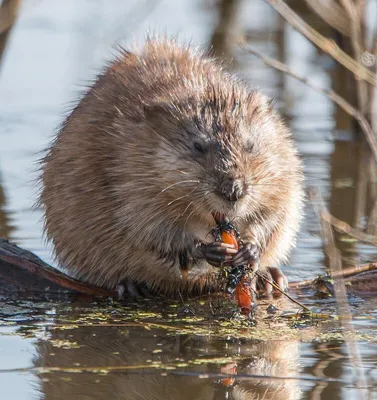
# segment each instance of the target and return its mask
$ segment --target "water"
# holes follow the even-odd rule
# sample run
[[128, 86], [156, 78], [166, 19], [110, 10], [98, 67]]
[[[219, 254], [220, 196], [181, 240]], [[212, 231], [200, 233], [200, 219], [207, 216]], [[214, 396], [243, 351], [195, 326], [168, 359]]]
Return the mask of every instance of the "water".
[[[4, 399], [180, 399], [284, 399], [315, 398], [328, 399], [359, 398], [364, 393], [355, 387], [355, 370], [349, 359], [337, 324], [319, 323], [300, 329], [279, 321], [283, 329], [239, 327], [226, 331], [226, 322], [205, 305], [199, 310], [196, 305], [139, 303], [138, 308], [105, 302], [100, 304], [74, 299], [64, 304], [57, 302], [21, 302], [7, 299], [3, 301], [0, 322], [0, 382]], [[194, 43], [208, 43], [218, 20], [212, 2], [181, 0], [119, 2], [115, 0], [65, 1], [29, 0], [24, 3], [20, 17], [8, 43], [8, 50], [1, 66], [0, 79], [0, 234], [31, 250], [48, 262], [52, 262], [52, 250], [42, 239], [41, 210], [31, 210], [36, 197], [36, 161], [87, 82], [99, 71], [104, 61], [115, 54], [114, 43], [141, 43], [147, 30], [165, 31], [170, 34], [180, 33], [182, 39], [192, 38]], [[262, 62], [235, 47], [231, 49], [237, 60], [235, 68], [250, 79], [255, 85], [276, 99], [276, 104], [294, 131], [300, 153], [305, 163], [306, 183], [319, 189], [333, 214], [353, 225], [364, 220], [373, 204], [363, 190], [364, 170], [358, 170], [363, 155], [355, 138], [355, 130], [350, 118], [336, 108], [330, 100], [291, 78], [266, 67]], [[237, 30], [248, 33], [252, 47], [266, 55], [284, 60], [288, 66], [326, 88], [336, 88], [343, 75], [330, 58], [318, 52], [309, 42], [280, 20], [272, 9], [261, 0], [241, 2], [237, 15]], [[326, 266], [318, 220], [309, 201], [297, 246], [285, 271], [291, 280], [308, 279], [324, 271]], [[352, 303], [359, 346], [371, 398], [377, 398], [376, 378], [377, 354], [375, 334], [377, 305], [373, 298], [365, 301], [356, 295]], [[346, 266], [356, 265], [377, 259], [377, 249], [346, 240], [341, 236], [336, 240]], [[270, 375], [292, 378], [279, 381], [247, 378], [229, 386], [217, 376], [223, 366], [236, 362], [241, 375]], [[334, 311], [334, 303], [323, 301], [312, 305]]]

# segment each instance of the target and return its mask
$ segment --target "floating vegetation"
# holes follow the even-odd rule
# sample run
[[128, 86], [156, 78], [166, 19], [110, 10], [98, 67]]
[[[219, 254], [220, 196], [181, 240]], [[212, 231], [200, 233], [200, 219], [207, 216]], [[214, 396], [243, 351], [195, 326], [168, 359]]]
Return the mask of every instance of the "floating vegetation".
[[[55, 332], [72, 332], [86, 330], [96, 335], [99, 329], [115, 329], [119, 334], [129, 336], [134, 330], [151, 332], [147, 335], [180, 336], [212, 337], [222, 340], [237, 339], [247, 339], [260, 341], [279, 340], [294, 340], [324, 342], [331, 340], [342, 340], [343, 334], [339, 329], [338, 316], [331, 311], [308, 312], [301, 310], [283, 310], [272, 303], [262, 302], [257, 309], [257, 325], [232, 309], [228, 310], [225, 300], [224, 305], [225, 312], [218, 311], [215, 315], [208, 310], [208, 301], [192, 300], [184, 304], [155, 304], [152, 310], [145, 312], [145, 303], [141, 302], [135, 308], [119, 306], [116, 302], [112, 305], [96, 305], [91, 308], [69, 307], [58, 305], [58, 316], [54, 321], [45, 313], [40, 313], [31, 321], [3, 323], [3, 330], [0, 326], [0, 335], [19, 335], [25, 337], [33, 337], [49, 342], [52, 346], [67, 349], [73, 349], [87, 345], [70, 338], [65, 334], [64, 339], [52, 340], [49, 336]], [[361, 340], [377, 342], [377, 337], [356, 333]], [[157, 348], [152, 351], [153, 354], [163, 353], [163, 349]], [[223, 317], [233, 311], [231, 318]]]

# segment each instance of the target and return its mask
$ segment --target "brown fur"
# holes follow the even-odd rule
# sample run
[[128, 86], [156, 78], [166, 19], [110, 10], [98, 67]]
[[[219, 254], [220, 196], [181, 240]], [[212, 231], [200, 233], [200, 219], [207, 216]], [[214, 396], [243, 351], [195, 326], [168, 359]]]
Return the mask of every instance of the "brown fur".
[[[285, 260], [294, 243], [302, 209], [302, 168], [289, 132], [266, 98], [223, 70], [215, 61], [198, 52], [167, 40], [149, 40], [139, 56], [123, 52], [90, 89], [66, 121], [49, 150], [43, 164], [41, 204], [45, 207], [45, 228], [49, 239], [53, 242], [59, 262], [73, 275], [88, 282], [111, 288], [125, 280], [143, 283], [154, 289], [171, 294], [177, 291], [202, 291], [216, 288], [216, 269], [203, 260], [192, 260], [188, 276], [182, 275], [178, 256], [192, 256], [197, 242], [210, 242], [209, 232], [215, 225], [210, 211], [222, 211], [236, 224], [244, 240], [258, 244], [262, 251], [261, 266], [267, 266]], [[241, 179], [248, 193], [232, 206], [214, 192], [226, 177]], [[208, 148], [207, 154], [198, 154], [193, 143], [198, 140]]]

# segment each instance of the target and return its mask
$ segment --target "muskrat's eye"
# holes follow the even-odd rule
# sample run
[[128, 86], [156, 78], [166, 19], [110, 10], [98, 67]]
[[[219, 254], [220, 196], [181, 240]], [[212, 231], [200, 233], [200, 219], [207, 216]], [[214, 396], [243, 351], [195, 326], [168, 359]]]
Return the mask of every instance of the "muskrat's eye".
[[201, 153], [205, 153], [205, 149], [202, 144], [198, 143], [199, 142], [194, 142], [194, 148], [197, 152]]

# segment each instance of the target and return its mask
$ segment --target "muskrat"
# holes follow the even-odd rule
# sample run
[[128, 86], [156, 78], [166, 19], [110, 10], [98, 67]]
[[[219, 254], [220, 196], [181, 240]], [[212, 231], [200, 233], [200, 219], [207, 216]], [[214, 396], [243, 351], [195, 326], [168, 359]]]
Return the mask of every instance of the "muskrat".
[[[124, 50], [98, 78], [63, 124], [42, 162], [42, 190], [40, 201], [45, 211], [45, 230], [54, 247], [59, 264], [76, 278], [110, 289], [125, 283], [132, 293], [135, 286], [170, 295], [178, 293], [202, 293], [219, 289], [218, 264], [258, 263], [264, 270], [285, 260], [294, 244], [302, 211], [303, 177], [302, 167], [289, 130], [272, 107], [269, 99], [232, 74], [225, 72], [223, 65], [203, 52], [167, 39], [149, 39], [138, 55]], [[221, 212], [236, 225], [245, 244], [238, 252], [230, 245], [214, 243], [209, 233], [214, 226], [213, 212]], [[274, 278], [283, 286], [283, 275], [278, 272]]]

